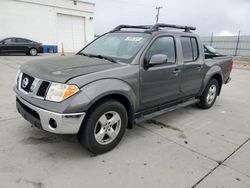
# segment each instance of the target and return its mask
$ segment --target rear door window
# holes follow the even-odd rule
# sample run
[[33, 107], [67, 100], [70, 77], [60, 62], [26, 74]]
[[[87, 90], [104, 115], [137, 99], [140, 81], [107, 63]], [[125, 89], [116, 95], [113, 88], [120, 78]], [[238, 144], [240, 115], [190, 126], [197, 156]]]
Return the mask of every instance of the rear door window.
[[24, 44], [31, 43], [29, 41], [25, 39], [18, 38], [16, 39], [18, 44]]
[[196, 38], [192, 37], [181, 37], [181, 43], [182, 47], [183, 57], [184, 62], [189, 62], [196, 61], [199, 55], [197, 42]]
[[193, 55], [193, 60], [196, 60], [197, 59], [199, 54], [198, 53], [198, 47], [196, 38], [191, 38], [192, 45]]

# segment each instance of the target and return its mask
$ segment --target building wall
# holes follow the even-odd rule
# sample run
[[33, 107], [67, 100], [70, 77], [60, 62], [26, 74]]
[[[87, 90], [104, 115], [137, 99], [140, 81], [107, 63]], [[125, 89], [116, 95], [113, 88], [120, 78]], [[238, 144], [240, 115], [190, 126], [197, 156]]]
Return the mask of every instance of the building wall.
[[223, 36], [216, 36], [214, 37], [201, 37], [202, 40], [204, 44], [210, 45], [214, 47], [217, 51], [223, 54], [228, 55], [246, 56], [250, 56], [250, 36]]
[[28, 38], [47, 45], [59, 45], [59, 50], [61, 45], [61, 41], [58, 41], [59, 36], [58, 35], [59, 31], [57, 25], [58, 14], [71, 15], [80, 17], [84, 18], [85, 26], [85, 39], [84, 43], [86, 44], [90, 42], [94, 39], [94, 26], [93, 22], [94, 10], [94, 3], [82, 1], [78, 1], [77, 5], [74, 5], [72, 0], [7, 0], [1, 0], [0, 3], [1, 10], [0, 13], [0, 23], [1, 27], [0, 32], [0, 38], [9, 37], [21, 37]]

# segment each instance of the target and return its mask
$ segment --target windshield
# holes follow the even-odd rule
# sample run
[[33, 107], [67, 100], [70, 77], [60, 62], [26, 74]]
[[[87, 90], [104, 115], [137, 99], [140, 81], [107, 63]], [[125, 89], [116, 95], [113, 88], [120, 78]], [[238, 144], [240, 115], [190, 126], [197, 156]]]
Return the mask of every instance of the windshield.
[[150, 34], [142, 33], [109, 33], [99, 38], [79, 52], [79, 54], [81, 54], [101, 56], [109, 57], [114, 59], [117, 61], [119, 61], [127, 63], [131, 62], [150, 36]]

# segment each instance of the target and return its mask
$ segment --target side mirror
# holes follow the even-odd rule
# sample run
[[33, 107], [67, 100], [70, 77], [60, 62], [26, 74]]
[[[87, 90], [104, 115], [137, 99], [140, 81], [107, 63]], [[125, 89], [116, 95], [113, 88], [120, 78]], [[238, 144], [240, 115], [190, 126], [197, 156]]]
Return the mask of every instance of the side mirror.
[[1, 44], [4, 45], [5, 43], [5, 41], [2, 41]]
[[167, 63], [168, 59], [167, 55], [163, 54], [155, 54], [157, 55], [153, 55], [150, 60], [148, 64], [150, 66], [158, 65]]

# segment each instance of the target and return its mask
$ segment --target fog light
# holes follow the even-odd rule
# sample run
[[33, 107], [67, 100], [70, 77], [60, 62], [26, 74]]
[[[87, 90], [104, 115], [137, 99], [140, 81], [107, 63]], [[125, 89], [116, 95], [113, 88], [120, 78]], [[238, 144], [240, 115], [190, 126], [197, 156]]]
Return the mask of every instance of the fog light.
[[57, 128], [57, 124], [55, 120], [52, 118], [49, 120], [49, 124], [52, 129], [56, 129]]

